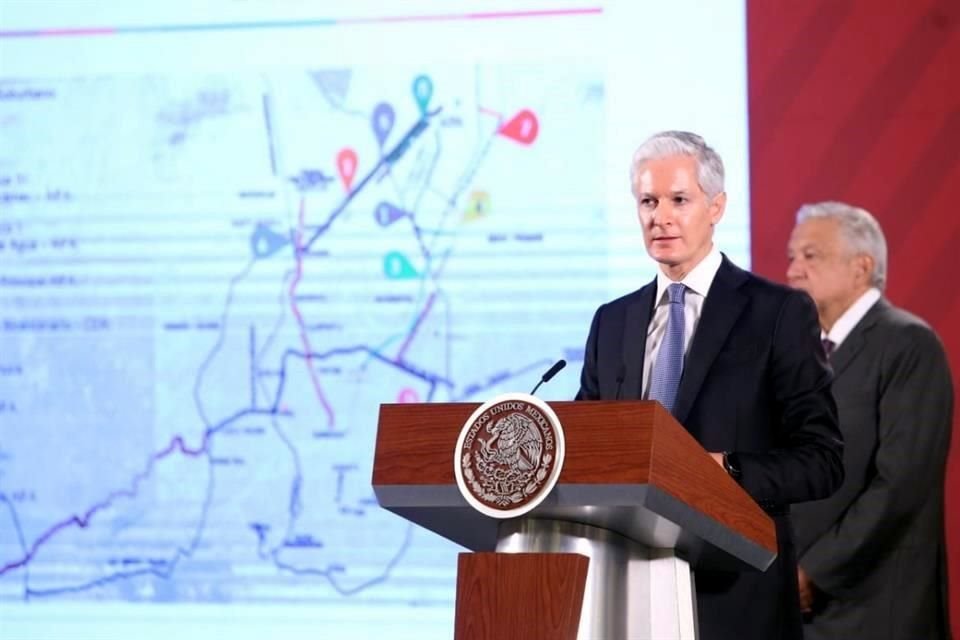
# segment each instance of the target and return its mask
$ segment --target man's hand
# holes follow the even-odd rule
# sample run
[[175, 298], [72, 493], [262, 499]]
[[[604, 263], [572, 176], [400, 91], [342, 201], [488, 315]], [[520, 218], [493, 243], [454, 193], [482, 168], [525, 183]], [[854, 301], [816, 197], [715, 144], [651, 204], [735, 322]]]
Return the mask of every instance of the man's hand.
[[815, 586], [806, 573], [803, 568], [798, 566], [798, 579], [800, 608], [802, 613], [807, 614], [812, 613], [815, 590]]
[[723, 468], [724, 467], [723, 462], [723, 454], [721, 453], [716, 453], [710, 452], [709, 454], [714, 460], [716, 462]]

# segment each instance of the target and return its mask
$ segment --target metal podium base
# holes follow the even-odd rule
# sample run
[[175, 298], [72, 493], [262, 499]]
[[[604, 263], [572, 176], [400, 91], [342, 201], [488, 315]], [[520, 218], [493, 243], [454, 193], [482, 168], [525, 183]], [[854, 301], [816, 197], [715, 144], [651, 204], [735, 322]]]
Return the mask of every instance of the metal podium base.
[[507, 553], [576, 553], [589, 557], [589, 566], [577, 640], [660, 640], [667, 638], [682, 640], [696, 640], [697, 634], [693, 580], [689, 565], [668, 549], [652, 549], [609, 530], [594, 526], [563, 521], [530, 519], [506, 520], [500, 524], [496, 551]]

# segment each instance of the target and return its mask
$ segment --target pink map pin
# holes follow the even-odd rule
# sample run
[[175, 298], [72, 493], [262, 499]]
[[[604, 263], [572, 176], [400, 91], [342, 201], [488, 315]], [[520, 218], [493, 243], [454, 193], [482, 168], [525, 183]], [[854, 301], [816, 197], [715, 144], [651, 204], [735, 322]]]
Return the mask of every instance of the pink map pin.
[[343, 148], [338, 152], [336, 160], [337, 168], [340, 177], [346, 191], [349, 192], [356, 172], [357, 164], [357, 156], [355, 151], [351, 148]]
[[415, 390], [411, 388], [403, 388], [399, 393], [397, 399], [397, 403], [416, 403], [420, 401], [419, 396]]

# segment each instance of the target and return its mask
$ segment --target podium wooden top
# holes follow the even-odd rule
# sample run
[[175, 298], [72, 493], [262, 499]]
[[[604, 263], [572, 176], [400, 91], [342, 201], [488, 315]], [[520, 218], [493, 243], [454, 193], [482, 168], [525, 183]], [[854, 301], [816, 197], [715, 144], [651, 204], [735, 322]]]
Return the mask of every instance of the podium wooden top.
[[[772, 520], [658, 403], [630, 401], [550, 402], [564, 429], [567, 454], [557, 485], [544, 502], [524, 517], [566, 520], [605, 527], [649, 546], [678, 549], [694, 566], [765, 569], [776, 556], [776, 536]], [[454, 452], [459, 431], [479, 403], [381, 404], [373, 477], [374, 490], [380, 505], [472, 550], [494, 550], [499, 521], [482, 515], [467, 504], [456, 485], [454, 475]]]

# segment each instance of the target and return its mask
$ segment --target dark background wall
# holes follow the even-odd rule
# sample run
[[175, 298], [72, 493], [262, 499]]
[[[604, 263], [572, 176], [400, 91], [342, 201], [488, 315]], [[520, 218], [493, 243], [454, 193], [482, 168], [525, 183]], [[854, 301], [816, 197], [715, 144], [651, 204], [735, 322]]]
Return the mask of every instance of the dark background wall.
[[[938, 331], [949, 353], [956, 390], [960, 376], [960, 0], [748, 0], [749, 87], [753, 266], [758, 273], [783, 281], [786, 243], [796, 209], [803, 203], [836, 198], [867, 208], [881, 221], [890, 246], [888, 298], [926, 319]], [[960, 412], [956, 412], [947, 481], [947, 522], [953, 635], [960, 638]]]

